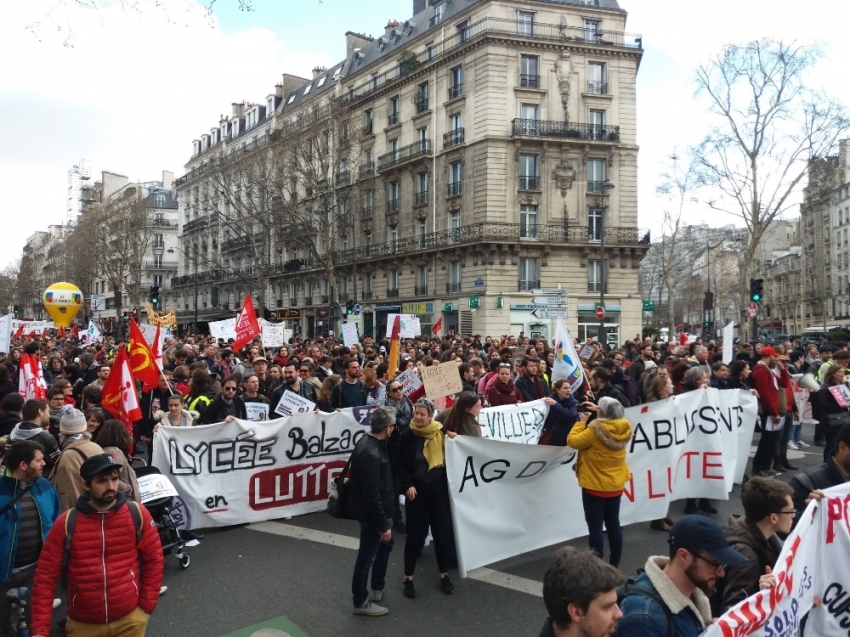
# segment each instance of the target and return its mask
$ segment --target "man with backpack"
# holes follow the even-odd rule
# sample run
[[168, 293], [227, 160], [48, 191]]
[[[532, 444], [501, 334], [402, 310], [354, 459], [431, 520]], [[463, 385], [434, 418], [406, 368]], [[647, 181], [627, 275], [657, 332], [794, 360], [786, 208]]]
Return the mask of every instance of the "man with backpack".
[[[154, 522], [144, 506], [128, 501], [119, 489], [119, 466], [107, 453], [89, 457], [81, 466], [80, 473], [85, 485], [85, 494], [81, 495], [74, 508], [59, 517], [47, 537], [36, 570], [31, 600], [33, 637], [45, 637], [50, 634], [53, 594], [60, 579], [67, 585], [69, 602], [66, 629], [67, 637], [87, 637], [91, 635], [119, 634], [126, 637], [142, 637], [158, 600], [163, 574], [163, 554], [162, 545]], [[103, 550], [104, 545], [109, 547], [108, 556]]]
[[74, 507], [79, 497], [84, 492], [84, 485], [80, 475], [80, 467], [87, 458], [104, 453], [102, 448], [91, 440], [91, 435], [88, 431], [86, 419], [83, 413], [78, 410], [74, 409], [64, 414], [60, 420], [60, 434], [61, 452], [49, 477], [58, 494], [62, 511], [66, 511]]
[[726, 567], [742, 564], [747, 558], [731, 548], [721, 528], [709, 517], [698, 515], [686, 515], [675, 522], [668, 535], [669, 556], [652, 556], [647, 560], [644, 572], [626, 586], [622, 593], [621, 609], [624, 615], [617, 626], [615, 634], [620, 637], [696, 637], [704, 632], [711, 622], [712, 614], [709, 598], [713, 593], [717, 580], [724, 576]]
[[331, 399], [330, 406], [331, 410], [334, 410], [351, 407], [359, 407], [367, 404], [367, 390], [365, 384], [360, 380], [361, 372], [360, 364], [356, 358], [349, 358], [344, 363], [344, 367], [345, 375], [343, 379], [334, 390]]

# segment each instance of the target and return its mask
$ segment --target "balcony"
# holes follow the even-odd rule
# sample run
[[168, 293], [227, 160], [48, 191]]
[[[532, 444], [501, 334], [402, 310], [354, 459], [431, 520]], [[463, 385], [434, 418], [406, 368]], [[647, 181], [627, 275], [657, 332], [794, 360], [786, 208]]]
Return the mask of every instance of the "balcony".
[[186, 233], [190, 232], [207, 227], [209, 220], [209, 216], [203, 216], [187, 222], [183, 225], [183, 232]]
[[519, 190], [540, 190], [540, 176], [519, 176]]
[[313, 305], [314, 300], [312, 296], [305, 296], [304, 303], [306, 305]]
[[178, 265], [177, 261], [168, 261], [146, 260], [144, 263], [144, 270], [168, 270], [175, 271], [178, 269]]
[[597, 292], [597, 293], [601, 292], [608, 293], [607, 284], [603, 284], [597, 281], [588, 281], [588, 287], [587, 291], [590, 292]]
[[387, 125], [389, 126], [393, 126], [399, 123], [399, 112], [394, 112], [396, 113], [390, 113], [387, 118]]
[[348, 293], [339, 293], [338, 296], [338, 302], [341, 303], [345, 303], [351, 298]]
[[370, 221], [373, 217], [373, 210], [372, 206], [364, 207], [361, 212], [361, 220], [366, 221]]
[[519, 239], [531, 239], [538, 240], [541, 234], [540, 229], [540, 225], [535, 223], [520, 223], [519, 232]]
[[372, 290], [363, 290], [361, 294], [362, 296], [362, 300], [371, 300], [375, 297]]
[[397, 288], [388, 288], [387, 291], [387, 298], [398, 298], [399, 296], [399, 289]]
[[587, 94], [608, 95], [608, 86], [607, 82], [603, 81], [587, 81]]
[[606, 142], [620, 142], [620, 131], [619, 126], [610, 126], [594, 124], [582, 124], [570, 122], [528, 119], [513, 119], [512, 124], [512, 135], [564, 138], [569, 139]]
[[520, 74], [520, 86], [525, 88], [529, 88], [540, 89], [540, 75]]
[[418, 297], [427, 296], [428, 294], [428, 285], [415, 285], [414, 295]]
[[457, 145], [464, 143], [464, 128], [462, 127], [443, 134], [444, 149], [450, 148]]
[[587, 193], [598, 194], [605, 194], [606, 191], [605, 188], [606, 181], [587, 181]]
[[453, 294], [461, 292], [462, 283], [458, 282], [446, 282], [446, 294]]
[[358, 167], [358, 172], [359, 178], [363, 179], [374, 175], [375, 169], [374, 162], [371, 161]]
[[396, 197], [396, 199], [392, 199], [387, 201], [387, 212], [398, 212], [399, 208], [399, 201]]
[[448, 101], [459, 97], [463, 94], [463, 84], [462, 82], [452, 86], [448, 88]]
[[336, 182], [337, 186], [346, 186], [350, 184], [350, 173], [347, 169], [339, 172], [337, 176]]
[[518, 291], [523, 292], [527, 292], [540, 287], [540, 280], [539, 279], [535, 280], [518, 280]]
[[369, 135], [373, 134], [373, 122], [370, 120], [363, 124], [362, 133], [365, 135]]
[[289, 302], [290, 307], [296, 307], [298, 306], [298, 302], [296, 297], [290, 297]]
[[386, 154], [382, 155], [378, 158], [378, 172], [383, 171], [415, 160], [421, 157], [432, 155], [432, 143], [430, 139], [423, 139], [419, 141]]
[[463, 190], [463, 184], [462, 180], [454, 182], [448, 184], [447, 189], [448, 192], [447, 197], [453, 197], [461, 195]]
[[416, 110], [417, 114], [427, 111], [429, 107], [429, 103], [428, 98], [417, 100], [416, 105]]
[[428, 203], [428, 190], [415, 193], [415, 205], [417, 206], [424, 205]]
[[323, 294], [321, 297], [321, 303], [324, 304], [328, 304], [329, 302], [329, 298], [330, 298], [327, 294]]

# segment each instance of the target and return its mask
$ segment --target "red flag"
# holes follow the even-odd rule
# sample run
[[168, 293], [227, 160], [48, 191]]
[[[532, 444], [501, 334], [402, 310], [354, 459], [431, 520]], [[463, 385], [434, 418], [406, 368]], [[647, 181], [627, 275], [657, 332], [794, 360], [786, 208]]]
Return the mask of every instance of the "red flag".
[[142, 419], [142, 413], [140, 409], [126, 349], [120, 346], [108, 376], [102, 389], [102, 406], [114, 417], [122, 421], [128, 429], [132, 436], [133, 430], [133, 422]]
[[142, 382], [142, 391], [150, 391], [158, 387], [159, 372], [155, 363], [155, 359], [135, 319], [131, 317], [129, 335], [129, 364], [133, 378]]
[[21, 325], [17, 331], [13, 334], [12, 338], [15, 339], [19, 339], [23, 337], [23, 325]]
[[245, 297], [242, 308], [237, 318], [235, 329], [236, 337], [232, 350], [238, 351], [253, 340], [254, 337], [260, 334], [260, 328], [251, 298], [250, 292]]
[[152, 350], [154, 361], [158, 369], [161, 371], [163, 367], [162, 362], [161, 337], [161, 325], [157, 323]]
[[72, 337], [76, 339], [77, 338], [78, 338], [80, 327], [79, 325], [75, 324], [72, 328]]
[[19, 370], [19, 392], [26, 400], [31, 399], [35, 399], [46, 400], [47, 387], [45, 382], [39, 356], [23, 353], [20, 359]]
[[60, 337], [64, 337], [65, 335], [65, 328], [62, 326], [61, 325], [58, 329], [58, 336]]
[[681, 345], [684, 346], [688, 344], [688, 337], [687, 333], [683, 332], [680, 332], [679, 336], [679, 340]]
[[442, 327], [443, 322], [443, 318], [441, 314], [437, 321], [432, 328], [432, 333], [436, 336], [440, 334]]

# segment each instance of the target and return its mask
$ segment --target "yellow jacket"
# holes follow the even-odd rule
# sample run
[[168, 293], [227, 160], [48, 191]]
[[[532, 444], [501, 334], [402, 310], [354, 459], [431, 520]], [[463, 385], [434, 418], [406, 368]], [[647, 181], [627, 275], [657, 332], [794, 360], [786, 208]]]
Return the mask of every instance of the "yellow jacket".
[[585, 424], [578, 420], [574, 425], [567, 439], [567, 445], [579, 451], [575, 467], [579, 485], [585, 489], [602, 492], [616, 492], [622, 490], [631, 475], [626, 460], [626, 446], [632, 435], [632, 427], [629, 421], [625, 419], [602, 421], [597, 419]]

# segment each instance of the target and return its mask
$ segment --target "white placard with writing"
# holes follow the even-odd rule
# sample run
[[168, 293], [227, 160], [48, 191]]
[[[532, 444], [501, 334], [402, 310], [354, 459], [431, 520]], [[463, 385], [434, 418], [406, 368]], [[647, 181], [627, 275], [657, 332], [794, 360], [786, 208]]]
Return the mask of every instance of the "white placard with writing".
[[394, 321], [396, 316], [401, 316], [400, 331], [400, 338], [414, 338], [421, 334], [421, 325], [418, 317], [411, 314], [388, 314], [387, 321], [387, 326], [386, 337], [391, 339]]
[[275, 413], [285, 416], [309, 413], [315, 410], [316, 404], [309, 400], [289, 390], [285, 390], [278, 404], [275, 408]]
[[262, 326], [262, 338], [263, 346], [273, 348], [281, 347], [285, 344], [284, 340], [285, 324], [282, 323], [278, 324], [264, 323]]
[[418, 376], [415, 369], [409, 369], [398, 375], [394, 380], [400, 382], [402, 386], [404, 395], [408, 396], [417, 390], [422, 386], [422, 382]]
[[352, 322], [348, 322], [341, 325], [341, 329], [343, 341], [343, 344], [347, 347], [358, 344], [359, 340], [358, 327], [356, 323]]
[[267, 421], [269, 418], [269, 405], [265, 403], [255, 402], [246, 402], [245, 405], [246, 409], [247, 419], [251, 421]]

